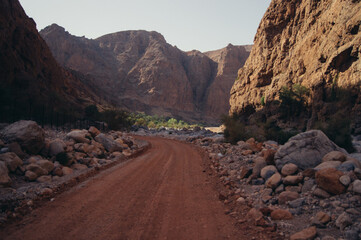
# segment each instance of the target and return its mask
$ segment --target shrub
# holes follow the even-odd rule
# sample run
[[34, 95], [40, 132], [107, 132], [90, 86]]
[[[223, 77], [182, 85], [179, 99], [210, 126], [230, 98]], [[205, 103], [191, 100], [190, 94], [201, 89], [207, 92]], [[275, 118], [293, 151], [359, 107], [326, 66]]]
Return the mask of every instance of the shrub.
[[261, 105], [264, 106], [265, 106], [265, 96], [262, 96], [261, 99]]
[[309, 89], [299, 84], [295, 84], [290, 88], [284, 85], [281, 89], [279, 93], [280, 103], [280, 109], [283, 116], [284, 117], [289, 119], [291, 117], [295, 116], [299, 116], [302, 112], [307, 110], [307, 98], [309, 95]]

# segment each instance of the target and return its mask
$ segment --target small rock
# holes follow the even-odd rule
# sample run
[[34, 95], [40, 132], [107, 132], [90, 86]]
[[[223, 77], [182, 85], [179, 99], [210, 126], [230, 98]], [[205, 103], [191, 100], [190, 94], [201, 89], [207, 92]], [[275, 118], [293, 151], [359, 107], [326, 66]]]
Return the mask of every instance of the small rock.
[[243, 197], [239, 197], [236, 201], [241, 204], [245, 204], [246, 202], [244, 198]]
[[61, 167], [56, 167], [52, 172], [53, 175], [61, 177], [62, 175], [63, 177], [63, 171]]
[[85, 165], [81, 164], [74, 164], [71, 166], [73, 170], [82, 170], [87, 169], [89, 168]]
[[88, 131], [84, 130], [73, 130], [67, 134], [67, 137], [74, 140], [75, 142], [80, 143], [90, 143], [90, 139], [87, 138], [88, 134]]
[[330, 215], [329, 215], [326, 213], [322, 211], [321, 211], [317, 213], [315, 217], [317, 220], [323, 224], [326, 224], [331, 221], [331, 219]]
[[11, 184], [11, 180], [8, 174], [8, 169], [5, 163], [1, 161], [0, 162], [0, 185], [5, 186], [9, 186]]
[[299, 194], [297, 192], [285, 191], [281, 193], [278, 198], [278, 203], [281, 204], [285, 204], [289, 201], [292, 201], [299, 198]]
[[277, 209], [273, 211], [272, 210], [271, 216], [270, 214], [272, 220], [289, 220], [293, 218], [292, 214], [287, 210], [281, 209]]
[[285, 185], [281, 184], [273, 191], [277, 194], [278, 194], [284, 191], [284, 186]]
[[345, 231], [344, 235], [347, 240], [357, 240], [361, 239], [359, 237], [358, 231], [354, 230], [347, 230], [349, 231]]
[[50, 161], [46, 160], [39, 160], [37, 163], [37, 165], [41, 166], [40, 167], [44, 169], [49, 173], [54, 169], [54, 163]]
[[92, 126], [91, 126], [88, 131], [89, 131], [89, 133], [93, 136], [91, 137], [95, 137], [101, 133], [96, 127]]
[[354, 168], [354, 173], [357, 177], [357, 178], [361, 180], [361, 169], [360, 168], [356, 168], [355, 170]]
[[339, 179], [343, 174], [342, 172], [337, 170], [334, 168], [329, 168], [327, 169], [323, 169], [317, 172], [316, 175], [316, 181], [317, 185], [329, 193], [337, 195], [342, 193], [345, 192], [345, 187], [339, 180]]
[[312, 189], [316, 184], [315, 180], [314, 179], [310, 179], [306, 181], [303, 183], [302, 190], [301, 188], [302, 193], [305, 193], [311, 191]]
[[252, 208], [247, 214], [247, 218], [250, 219], [255, 220], [253, 221], [258, 221], [263, 218], [263, 216], [262, 212], [256, 209], [257, 208]]
[[40, 183], [51, 182], [52, 180], [51, 176], [45, 175], [43, 176], [41, 176], [35, 180], [38, 180], [36, 181]]
[[69, 175], [73, 173], [73, 169], [72, 169], [68, 167], [64, 167], [62, 168], [63, 174], [64, 175]]
[[27, 172], [26, 170], [25, 177], [28, 181], [34, 181], [37, 179], [38, 175], [35, 173], [29, 170]]
[[348, 175], [344, 175], [340, 177], [339, 180], [345, 187], [349, 186], [350, 182], [351, 184], [351, 179]]
[[336, 222], [336, 226], [342, 230], [343, 230], [348, 226], [352, 225], [352, 220], [349, 215], [345, 212], [343, 213], [337, 218]]
[[252, 173], [252, 169], [248, 167], [244, 166], [243, 165], [240, 169], [240, 177], [241, 179], [248, 178]]
[[292, 201], [289, 201], [288, 203], [289, 207], [294, 208], [298, 208], [302, 206], [303, 206], [303, 205], [305, 201], [305, 199], [303, 198], [298, 198], [300, 199], [296, 199]]
[[63, 141], [59, 139], [56, 139], [52, 141], [49, 144], [49, 156], [56, 156], [56, 155], [65, 151], [66, 145]]
[[298, 169], [297, 165], [296, 165], [292, 163], [287, 163], [289, 164], [286, 164], [283, 166], [281, 171], [282, 175], [286, 176], [295, 174], [298, 170]]
[[286, 185], [296, 185], [302, 182], [303, 178], [303, 176], [302, 175], [299, 175], [295, 176], [288, 176], [283, 179], [283, 183]]
[[37, 176], [38, 177], [43, 175], [47, 175], [48, 174], [47, 170], [44, 169], [37, 164], [31, 163], [33, 164], [30, 164], [26, 166], [26, 170], [28, 170], [34, 172]]
[[254, 160], [255, 163], [253, 168], [252, 175], [251, 174], [252, 179], [258, 178], [260, 175], [262, 167], [263, 168], [267, 165], [264, 159], [260, 157], [259, 157]]
[[343, 153], [338, 151], [331, 151], [322, 158], [322, 162], [334, 161], [338, 161], [342, 162], [346, 161], [346, 154]]
[[344, 162], [340, 165], [337, 167], [337, 170], [344, 172], [348, 172], [352, 171], [357, 168], [357, 166], [354, 161], [347, 161], [345, 162]]
[[313, 168], [309, 168], [305, 170], [302, 172], [302, 174], [304, 177], [315, 178], [316, 169], [315, 171]]
[[316, 227], [312, 226], [312, 227], [307, 228], [303, 230], [292, 235], [291, 234], [290, 240], [312, 240], [316, 237], [317, 233]]
[[329, 193], [324, 190], [320, 188], [317, 188], [311, 193], [315, 196], [321, 198], [329, 198], [332, 196]]
[[53, 192], [53, 190], [49, 188], [45, 188], [41, 190], [41, 195], [46, 196], [50, 196]]
[[266, 180], [272, 176], [274, 174], [278, 172], [275, 166], [271, 165], [268, 165], [262, 168], [260, 173], [261, 177], [265, 179]]
[[267, 180], [265, 186], [266, 184], [266, 187], [274, 189], [278, 187], [280, 185], [282, 177], [281, 176], [279, 173], [276, 173], [274, 174]]
[[361, 180], [355, 180], [352, 184], [352, 191], [356, 193], [361, 194]]

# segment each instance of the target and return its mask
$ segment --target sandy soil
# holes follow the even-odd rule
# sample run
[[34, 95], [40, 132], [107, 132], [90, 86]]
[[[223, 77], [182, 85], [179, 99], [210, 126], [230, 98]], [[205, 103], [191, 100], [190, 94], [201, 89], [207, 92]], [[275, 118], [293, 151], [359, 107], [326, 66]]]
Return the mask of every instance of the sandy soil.
[[54, 201], [48, 202], [25, 217], [21, 221], [8, 226], [0, 231], [0, 239], [243, 239], [247, 238], [235, 224], [235, 219], [225, 214], [226, 208], [218, 199], [218, 194], [215, 190], [211, 180], [205, 171], [202, 157], [195, 147], [175, 141], [158, 138], [145, 138], [153, 145], [146, 153], [124, 165], [115, 166], [88, 180], [68, 191], [56, 197]]

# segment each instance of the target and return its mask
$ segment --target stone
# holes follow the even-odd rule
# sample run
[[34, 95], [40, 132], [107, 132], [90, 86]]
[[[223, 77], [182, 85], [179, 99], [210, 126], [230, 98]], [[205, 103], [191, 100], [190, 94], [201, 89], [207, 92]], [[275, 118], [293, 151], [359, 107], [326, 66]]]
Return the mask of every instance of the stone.
[[87, 169], [89, 168], [85, 165], [81, 164], [74, 164], [70, 167], [74, 170], [82, 170]]
[[340, 214], [336, 220], [335, 224], [339, 229], [343, 230], [348, 226], [352, 225], [353, 222], [350, 216], [345, 212], [344, 211], [341, 215]]
[[358, 164], [356, 164], [357, 159], [356, 161], [354, 160], [348, 160], [344, 162], [341, 165], [337, 166], [337, 170], [344, 172], [348, 172], [352, 171], [357, 168], [358, 168]]
[[93, 138], [100, 134], [101, 133], [96, 127], [92, 126], [91, 126], [88, 131], [89, 131], [89, 132], [92, 136]]
[[32, 171], [29, 170], [25, 172], [25, 178], [29, 181], [35, 181], [38, 177], [38, 175]]
[[291, 185], [285, 186], [285, 190], [288, 191], [299, 193], [301, 193], [302, 187], [300, 183], [299, 185], [293, 186], [295, 185]]
[[348, 230], [346, 231], [345, 231], [344, 235], [347, 240], [359, 240], [360, 238], [359, 239], [359, 234], [357, 230]]
[[286, 163], [292, 163], [298, 166], [302, 170], [309, 168], [313, 168], [320, 164], [323, 156], [330, 152], [335, 150], [346, 153], [345, 150], [340, 148], [327, 137], [322, 131], [318, 130], [311, 130], [297, 135], [289, 139], [287, 143], [279, 148], [275, 156], [275, 161], [277, 168], [281, 170]]
[[361, 169], [360, 168], [356, 168], [354, 171], [354, 173], [358, 179], [361, 179]]
[[44, 196], [50, 196], [53, 192], [53, 190], [49, 188], [43, 188], [41, 191], [41, 195]]
[[316, 227], [313, 226], [305, 229], [303, 229], [303, 230], [292, 235], [291, 234], [290, 240], [314, 240], [317, 235], [317, 231]]
[[351, 182], [351, 178], [347, 175], [344, 175], [340, 177], [339, 180], [345, 187], [348, 187]]
[[15, 142], [19, 143], [22, 148], [31, 154], [36, 154], [41, 151], [45, 144], [45, 132], [37, 123], [33, 121], [29, 121], [21, 120], [10, 125], [4, 128], [1, 132], [3, 139], [4, 140], [9, 143], [11, 142]]
[[30, 164], [25, 167], [26, 169], [27, 170], [33, 172], [37, 175], [37, 177], [44, 175], [47, 175], [48, 174], [47, 170], [44, 169], [38, 165], [33, 163]]
[[283, 180], [283, 184], [286, 185], [296, 185], [302, 182], [303, 180], [303, 176], [301, 175], [298, 175], [294, 176], [286, 176]]
[[252, 208], [247, 214], [247, 218], [250, 219], [255, 220], [253, 221], [258, 221], [263, 218], [263, 216], [262, 212], [255, 208]]
[[51, 176], [45, 175], [43, 176], [41, 176], [36, 179], [36, 181], [40, 183], [51, 182], [52, 180]]
[[243, 197], [239, 197], [236, 201], [237, 203], [244, 204], [246, 203], [245, 199]]
[[91, 141], [86, 137], [89, 136], [89, 137], [91, 136], [87, 134], [89, 134], [88, 131], [84, 130], [74, 130], [70, 132], [66, 135], [66, 136], [71, 139], [78, 143], [90, 143]]
[[11, 183], [12, 182], [8, 174], [8, 168], [5, 163], [6, 162], [0, 161], [0, 186], [9, 186]]
[[68, 167], [62, 167], [62, 171], [64, 176], [69, 175], [73, 173], [73, 169], [72, 169]]
[[284, 186], [285, 185], [281, 184], [273, 191], [277, 194], [278, 194], [284, 191]]
[[56, 155], [65, 151], [66, 145], [61, 139], [55, 139], [49, 143], [49, 156], [56, 156]]
[[259, 157], [254, 160], [254, 166], [253, 166], [251, 178], [258, 178], [260, 175], [262, 168], [263, 168], [267, 165], [265, 160], [261, 157]]
[[17, 168], [23, 165], [23, 161], [14, 153], [13, 152], [10, 152], [6, 153], [0, 154], [0, 161], [6, 162], [5, 163], [7, 167], [10, 172], [15, 172]]
[[347, 157], [345, 153], [338, 151], [332, 151], [328, 153], [322, 158], [322, 162], [334, 161], [345, 162]]
[[304, 205], [305, 199], [303, 198], [298, 198], [300, 199], [296, 199], [292, 201], [289, 201], [288, 203], [289, 207], [294, 208], [298, 208]]
[[278, 187], [280, 185], [282, 178], [280, 174], [278, 173], [273, 174], [265, 183], [266, 187], [274, 189]]
[[314, 179], [310, 179], [306, 181], [305, 180], [302, 186], [302, 190], [301, 188], [302, 193], [305, 193], [311, 191], [312, 189], [316, 184], [315, 180]]
[[316, 182], [318, 186], [326, 191], [331, 194], [337, 195], [343, 193], [346, 189], [344, 185], [339, 181], [339, 179], [343, 174], [342, 172], [337, 170], [334, 168], [326, 168], [328, 169], [323, 169], [318, 171], [316, 174]]
[[265, 179], [266, 180], [274, 174], [278, 172], [275, 166], [271, 165], [268, 165], [262, 168], [260, 173], [261, 177]]
[[324, 199], [329, 198], [332, 196], [329, 193], [324, 190], [320, 188], [315, 188], [313, 192], [312, 193], [313, 195]]
[[40, 166], [40, 167], [44, 169], [49, 173], [54, 169], [54, 163], [50, 161], [43, 159], [44, 160], [39, 160], [36, 164]]
[[292, 163], [287, 163], [289, 164], [286, 164], [282, 167], [281, 174], [285, 176], [291, 175], [295, 174], [298, 170], [298, 169], [297, 165], [296, 165]]
[[20, 144], [16, 142], [11, 142], [13, 143], [9, 143], [7, 146], [9, 150], [9, 152], [12, 152], [16, 154], [19, 158], [23, 159], [27, 156], [26, 155], [21, 148]]
[[278, 198], [278, 203], [282, 205], [282, 204], [286, 204], [287, 202], [295, 200], [299, 198], [299, 194], [297, 192], [285, 191], [281, 193], [280, 194]]
[[111, 138], [102, 133], [95, 137], [95, 140], [103, 145], [105, 149], [109, 152], [113, 152], [117, 151], [122, 152], [122, 151], [124, 148], [117, 142]]
[[331, 168], [335, 168], [335, 169], [342, 164], [341, 163], [340, 161], [325, 161], [327, 162], [323, 162], [318, 165], [314, 168], [317, 171], [322, 169]]
[[315, 217], [320, 223], [325, 224], [326, 224], [331, 221], [331, 216], [328, 214], [322, 211], [321, 211], [317, 213]]
[[262, 152], [263, 157], [267, 164], [268, 165], [274, 165], [275, 161], [274, 163], [274, 158], [276, 151], [276, 150], [271, 149], [267, 149], [263, 151]]
[[354, 193], [361, 194], [361, 180], [355, 180], [352, 184], [352, 190]]
[[315, 171], [313, 168], [309, 168], [305, 170], [302, 172], [302, 174], [304, 177], [315, 178], [316, 169]]
[[293, 215], [287, 210], [281, 209], [277, 209], [273, 211], [272, 211], [270, 216], [271, 216], [272, 221], [273, 220], [289, 220], [293, 219]]
[[59, 176], [59, 177], [63, 176], [63, 171], [61, 167], [57, 167], [53, 170], [52, 174], [55, 176]]

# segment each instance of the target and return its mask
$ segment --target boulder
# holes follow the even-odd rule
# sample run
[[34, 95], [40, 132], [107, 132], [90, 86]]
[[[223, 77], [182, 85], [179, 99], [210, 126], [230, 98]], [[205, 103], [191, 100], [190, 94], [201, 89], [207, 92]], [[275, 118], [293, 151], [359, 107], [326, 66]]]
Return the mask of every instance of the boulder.
[[328, 169], [323, 169], [317, 172], [316, 175], [316, 182], [318, 186], [326, 191], [331, 194], [339, 194], [344, 193], [346, 189], [344, 185], [339, 181], [339, 178], [344, 175], [341, 171], [339, 171], [334, 168], [326, 168]]
[[277, 173], [273, 174], [265, 183], [266, 187], [274, 189], [278, 187], [280, 185], [282, 177], [281, 176], [279, 173]]
[[316, 130], [311, 130], [297, 135], [289, 139], [287, 143], [279, 148], [275, 155], [275, 162], [278, 169], [281, 170], [285, 164], [289, 163], [293, 163], [303, 170], [309, 168], [313, 168], [320, 164], [324, 156], [328, 153], [332, 151], [338, 151], [342, 152], [346, 154], [347, 152], [343, 149], [339, 147], [328, 138], [322, 131]]
[[292, 163], [287, 163], [289, 164], [285, 164], [282, 168], [281, 171], [282, 175], [286, 176], [295, 174], [298, 170], [298, 169], [297, 165], [296, 165]]
[[44, 169], [37, 164], [32, 163], [26, 166], [26, 170], [30, 171], [36, 174], [37, 176], [38, 177], [43, 175], [47, 175], [48, 174], [47, 170]]
[[268, 165], [262, 168], [260, 173], [261, 177], [265, 179], [266, 180], [274, 174], [278, 172], [275, 166], [273, 165]]
[[121, 152], [124, 148], [120, 144], [110, 137], [102, 133], [95, 137], [95, 140], [103, 145], [105, 149], [109, 152], [113, 152], [117, 151]]
[[338, 151], [333, 151], [328, 153], [322, 158], [322, 162], [334, 161], [338, 161], [342, 162], [346, 161], [347, 155], [345, 153]]
[[52, 158], [52, 156], [56, 156], [56, 155], [65, 151], [66, 145], [61, 139], [56, 139], [52, 141], [49, 144], [49, 154]]
[[40, 176], [40, 177], [35, 180], [40, 183], [51, 182], [52, 180], [51, 176], [47, 175], [43, 175], [45, 176]]
[[27, 156], [26, 155], [21, 148], [21, 146], [16, 142], [11, 142], [13, 143], [9, 143], [7, 146], [9, 150], [9, 152], [14, 152], [19, 158], [23, 159]]
[[330, 215], [322, 211], [321, 211], [317, 213], [315, 217], [317, 220], [318, 221], [323, 224], [326, 224], [331, 221], [331, 219]]
[[23, 162], [15, 153], [11, 152], [7, 152], [9, 153], [0, 154], [0, 161], [5, 162], [5, 163], [7, 167], [10, 172], [15, 172], [17, 168], [23, 165]]
[[11, 180], [8, 174], [8, 169], [5, 163], [6, 162], [0, 161], [0, 186], [9, 186], [11, 184]]
[[298, 175], [294, 176], [286, 176], [283, 180], [283, 184], [286, 185], [296, 185], [302, 182], [303, 180], [303, 176], [301, 175]]
[[101, 133], [96, 127], [92, 126], [91, 126], [88, 131], [89, 131], [89, 133], [93, 136], [91, 137], [95, 137]]
[[278, 198], [278, 203], [281, 204], [285, 204], [289, 201], [291, 201], [295, 200], [299, 198], [299, 194], [296, 192], [289, 191], [285, 191], [281, 193]]
[[311, 240], [315, 239], [315, 238], [317, 234], [317, 230], [315, 226], [314, 226], [304, 229], [303, 230], [292, 235], [291, 234], [290, 240]]
[[49, 173], [54, 169], [54, 163], [50, 161], [46, 160], [42, 159], [44, 160], [39, 160], [36, 164], [40, 166], [40, 167], [44, 169]]
[[68, 167], [64, 167], [62, 168], [63, 174], [64, 175], [69, 175], [73, 173], [73, 169], [72, 169]]
[[59, 176], [59, 177], [63, 176], [63, 171], [61, 167], [56, 167], [52, 172], [53, 175], [55, 176]]
[[317, 171], [322, 169], [331, 168], [335, 168], [335, 169], [342, 164], [341, 163], [340, 161], [325, 161], [327, 162], [323, 162], [315, 167], [314, 169]]
[[281, 209], [277, 209], [273, 211], [272, 210], [271, 216], [270, 214], [272, 220], [289, 220], [293, 218], [293, 215], [287, 210]]
[[353, 222], [350, 216], [345, 212], [343, 212], [336, 220], [336, 221], [335, 225], [342, 230], [343, 230], [348, 226], [352, 225]]
[[28, 181], [35, 181], [38, 177], [38, 175], [32, 171], [28, 170], [27, 172], [26, 170], [25, 177]]
[[86, 138], [90, 136], [88, 132], [89, 131], [83, 130], [73, 130], [67, 134], [67, 137], [74, 140], [75, 142], [80, 143], [90, 143], [90, 139]]
[[4, 140], [9, 143], [12, 142], [18, 142], [22, 148], [28, 152], [28, 153], [35, 154], [39, 153], [44, 146], [45, 142], [45, 132], [37, 123], [33, 121], [29, 121], [21, 120], [10, 125], [6, 127], [1, 131], [1, 135], [2, 135]]

